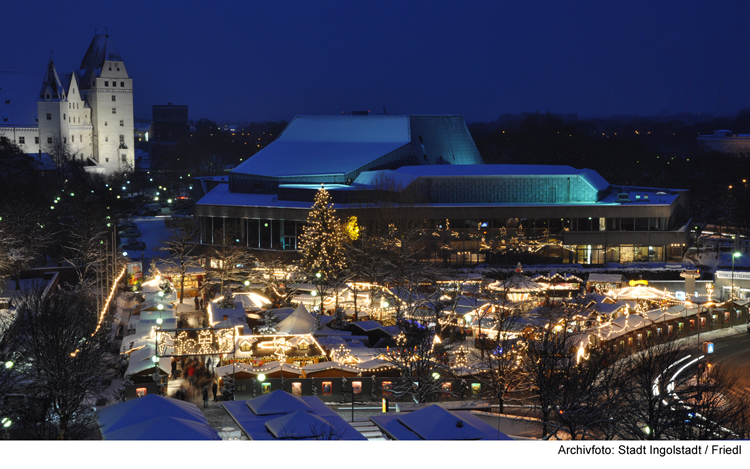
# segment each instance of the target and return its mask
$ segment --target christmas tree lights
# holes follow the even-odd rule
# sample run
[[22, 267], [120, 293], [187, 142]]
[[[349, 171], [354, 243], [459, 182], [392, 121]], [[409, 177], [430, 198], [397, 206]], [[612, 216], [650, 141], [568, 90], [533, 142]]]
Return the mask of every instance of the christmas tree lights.
[[316, 194], [315, 202], [308, 215], [307, 221], [300, 239], [300, 252], [302, 256], [302, 269], [310, 275], [314, 275], [319, 282], [326, 283], [334, 279], [345, 266], [344, 245], [348, 237], [342, 228], [331, 202], [329, 193], [322, 186]]

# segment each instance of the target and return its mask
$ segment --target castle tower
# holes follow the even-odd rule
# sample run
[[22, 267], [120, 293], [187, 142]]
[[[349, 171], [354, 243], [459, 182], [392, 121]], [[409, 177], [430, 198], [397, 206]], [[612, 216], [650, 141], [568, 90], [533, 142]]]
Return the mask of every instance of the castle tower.
[[92, 131], [91, 139], [93, 159], [108, 173], [134, 169], [134, 129], [132, 84], [120, 55], [108, 35], [95, 35], [81, 63], [80, 69], [77, 74], [81, 97], [90, 106]]
[[65, 88], [57, 72], [52, 59], [50, 57], [40, 92], [37, 98], [37, 102], [39, 133], [39, 147], [41, 152], [52, 154], [57, 152], [62, 148], [63, 140], [67, 134], [67, 115], [65, 111], [67, 104]]

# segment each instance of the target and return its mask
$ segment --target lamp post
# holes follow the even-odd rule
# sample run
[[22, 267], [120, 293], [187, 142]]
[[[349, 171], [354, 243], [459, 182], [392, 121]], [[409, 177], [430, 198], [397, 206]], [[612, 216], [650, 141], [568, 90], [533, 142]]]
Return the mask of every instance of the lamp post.
[[733, 302], [734, 296], [734, 272], [735, 258], [737, 258], [741, 256], [741, 252], [733, 252], [732, 255], [732, 272], [731, 287], [730, 300], [732, 300]]

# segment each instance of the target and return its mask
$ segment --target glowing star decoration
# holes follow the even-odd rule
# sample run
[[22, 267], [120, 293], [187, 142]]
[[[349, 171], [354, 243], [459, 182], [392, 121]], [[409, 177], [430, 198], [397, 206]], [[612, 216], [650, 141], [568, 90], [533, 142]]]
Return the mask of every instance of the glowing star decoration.
[[213, 335], [211, 330], [201, 330], [198, 336], [198, 353], [204, 354], [208, 354], [212, 353], [211, 347], [213, 340]]
[[465, 367], [468, 362], [468, 357], [469, 351], [462, 344], [455, 352], [454, 357], [455, 355], [455, 365], [458, 367]]
[[332, 350], [330, 354], [331, 360], [340, 363], [344, 363], [351, 362], [353, 358], [350, 354], [351, 350], [345, 347], [343, 343], [336, 349]]

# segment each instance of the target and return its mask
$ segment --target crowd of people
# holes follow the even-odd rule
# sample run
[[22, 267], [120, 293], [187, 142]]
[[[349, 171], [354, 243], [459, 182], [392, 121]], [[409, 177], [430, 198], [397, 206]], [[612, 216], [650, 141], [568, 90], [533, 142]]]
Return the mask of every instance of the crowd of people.
[[179, 389], [175, 392], [174, 397], [181, 400], [188, 401], [192, 401], [200, 395], [204, 403], [204, 407], [208, 407], [209, 398], [211, 394], [214, 402], [218, 401], [218, 379], [215, 375], [215, 369], [217, 358], [209, 356], [205, 361], [196, 358], [182, 357], [179, 359], [173, 357], [171, 363], [171, 371], [172, 379], [182, 378], [183, 381]]

